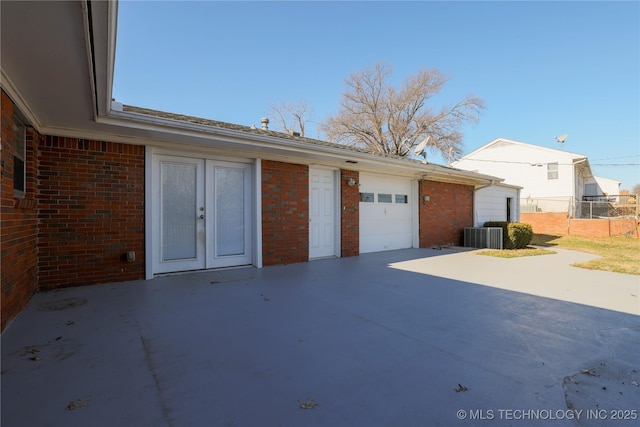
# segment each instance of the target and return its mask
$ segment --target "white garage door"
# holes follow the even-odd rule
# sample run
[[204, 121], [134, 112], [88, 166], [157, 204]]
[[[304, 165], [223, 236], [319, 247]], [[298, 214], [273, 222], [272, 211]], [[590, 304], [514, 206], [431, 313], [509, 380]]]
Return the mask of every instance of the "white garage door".
[[411, 180], [392, 177], [360, 174], [360, 253], [365, 253], [408, 248], [413, 247], [414, 223], [414, 218], [413, 214], [415, 203]]

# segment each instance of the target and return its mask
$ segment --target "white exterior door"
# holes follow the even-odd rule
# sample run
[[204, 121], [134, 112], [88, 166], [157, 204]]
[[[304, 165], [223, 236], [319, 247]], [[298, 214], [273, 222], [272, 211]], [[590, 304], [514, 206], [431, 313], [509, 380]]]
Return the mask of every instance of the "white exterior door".
[[251, 164], [169, 156], [154, 156], [152, 175], [152, 219], [153, 241], [152, 245], [153, 259], [153, 274], [252, 264], [251, 205]]
[[414, 228], [417, 234], [417, 227], [413, 227], [415, 222], [414, 214], [415, 198], [411, 180], [384, 176], [360, 174], [360, 191], [361, 195], [360, 210], [360, 253], [365, 253], [408, 248], [413, 247], [414, 238]]
[[207, 268], [214, 268], [252, 264], [251, 189], [251, 164], [207, 161], [207, 223], [206, 229], [207, 241]]
[[310, 259], [316, 258], [336, 256], [336, 189], [335, 171], [330, 170], [310, 168], [309, 173], [309, 254]]
[[157, 157], [153, 171], [154, 195], [153, 220], [155, 237], [153, 250], [154, 254], [154, 273], [176, 271], [193, 270], [205, 268], [205, 222], [204, 218], [205, 202], [205, 180], [205, 161], [201, 159]]

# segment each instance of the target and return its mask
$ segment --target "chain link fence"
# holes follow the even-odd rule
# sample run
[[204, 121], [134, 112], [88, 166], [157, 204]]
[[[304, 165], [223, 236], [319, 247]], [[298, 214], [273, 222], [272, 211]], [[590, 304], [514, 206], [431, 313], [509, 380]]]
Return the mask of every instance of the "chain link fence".
[[640, 218], [640, 197], [632, 195], [605, 195], [601, 196], [584, 196], [582, 201], [574, 201], [573, 197], [563, 197], [533, 198], [521, 199], [520, 212], [524, 213], [547, 212], [566, 212], [570, 218], [590, 219], [613, 218]]
[[571, 214], [573, 204], [571, 197], [559, 197], [537, 198], [530, 198], [521, 199], [520, 212], [525, 213], [555, 212], [557, 213], [562, 212]]
[[640, 211], [638, 203], [626, 203], [602, 201], [581, 201], [576, 204], [576, 218], [588, 219], [601, 218], [639, 218]]

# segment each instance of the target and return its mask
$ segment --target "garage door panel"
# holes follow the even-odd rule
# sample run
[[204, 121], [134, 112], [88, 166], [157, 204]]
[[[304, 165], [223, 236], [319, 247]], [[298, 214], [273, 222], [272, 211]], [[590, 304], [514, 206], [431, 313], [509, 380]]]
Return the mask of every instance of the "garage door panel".
[[374, 194], [373, 202], [360, 202], [360, 252], [364, 253], [409, 248], [413, 245], [413, 204], [411, 191], [412, 187], [411, 180], [390, 177], [361, 174], [360, 178], [361, 192]]

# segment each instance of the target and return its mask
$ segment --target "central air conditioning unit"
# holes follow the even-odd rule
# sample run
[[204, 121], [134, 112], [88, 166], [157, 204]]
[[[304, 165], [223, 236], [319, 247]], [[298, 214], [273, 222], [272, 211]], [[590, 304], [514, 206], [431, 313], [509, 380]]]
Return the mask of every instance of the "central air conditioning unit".
[[464, 230], [464, 246], [474, 248], [503, 249], [503, 229], [500, 227], [466, 227]]

